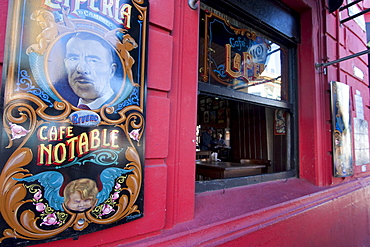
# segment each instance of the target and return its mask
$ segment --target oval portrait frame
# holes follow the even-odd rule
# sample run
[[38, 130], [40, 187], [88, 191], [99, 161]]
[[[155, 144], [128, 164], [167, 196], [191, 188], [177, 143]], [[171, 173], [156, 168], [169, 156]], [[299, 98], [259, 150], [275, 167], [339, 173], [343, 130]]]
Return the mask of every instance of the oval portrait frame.
[[[110, 82], [112, 88], [115, 96], [109, 101], [104, 104], [109, 107], [120, 103], [124, 99], [128, 97], [134, 88], [130, 82], [126, 78], [126, 74], [124, 66], [124, 62], [120, 56], [116, 48], [109, 42], [105, 40], [104, 35], [108, 30], [107, 28], [94, 22], [88, 20], [72, 19], [72, 21], [76, 27], [74, 32], [68, 32], [58, 35], [53, 42], [52, 41], [45, 52], [44, 67], [44, 78], [46, 78], [47, 84], [55, 95], [60, 101], [70, 105], [72, 109], [76, 110], [80, 109], [72, 102], [78, 100], [78, 96], [73, 92], [68, 83], [67, 75], [64, 64], [65, 52], [65, 46], [69, 39], [78, 33], [89, 33], [96, 36], [103, 41], [113, 50], [113, 62], [117, 64], [117, 67], [114, 75]], [[92, 110], [98, 112], [100, 108]], [[65, 92], [61, 92], [61, 90], [66, 90]]]

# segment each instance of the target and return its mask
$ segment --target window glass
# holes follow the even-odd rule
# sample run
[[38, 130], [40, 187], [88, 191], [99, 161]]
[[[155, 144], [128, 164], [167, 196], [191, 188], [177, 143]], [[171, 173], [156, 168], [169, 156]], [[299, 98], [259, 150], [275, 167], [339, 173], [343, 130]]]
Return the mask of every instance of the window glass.
[[247, 26], [221, 13], [214, 11], [203, 10], [201, 13], [201, 28], [200, 46], [201, 50], [199, 68], [199, 77], [201, 82], [228, 88], [234, 90], [266, 98], [277, 100], [288, 100], [286, 77], [282, 70], [286, 64], [286, 51], [287, 49], [258, 32]]
[[[295, 78], [294, 56], [295, 52], [295, 44], [274, 33], [266, 33], [263, 28], [250, 26], [242, 18], [237, 20], [202, 3], [200, 24], [199, 55], [199, 85], [196, 133], [197, 137], [196, 168], [197, 192], [200, 185], [207, 189], [217, 189], [217, 185], [228, 186], [232, 187], [245, 184], [295, 176], [296, 167], [293, 162], [297, 154], [295, 150], [296, 135], [293, 131], [296, 124], [294, 95], [292, 78]], [[222, 179], [222, 183], [217, 182]]]

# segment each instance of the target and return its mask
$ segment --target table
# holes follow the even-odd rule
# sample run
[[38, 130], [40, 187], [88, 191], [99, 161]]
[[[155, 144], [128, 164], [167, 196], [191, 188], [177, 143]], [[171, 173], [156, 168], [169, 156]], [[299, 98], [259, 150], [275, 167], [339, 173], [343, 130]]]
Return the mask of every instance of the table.
[[224, 161], [225, 160], [229, 160], [230, 156], [230, 153], [231, 147], [217, 147], [219, 148], [215, 148], [215, 150], [218, 154], [218, 159], [220, 159]]
[[196, 176], [202, 176], [214, 179], [219, 179], [230, 178], [241, 177], [260, 174], [266, 170], [267, 166], [259, 164], [256, 165], [252, 164], [247, 164], [227, 162], [220, 162], [200, 161], [196, 161]]

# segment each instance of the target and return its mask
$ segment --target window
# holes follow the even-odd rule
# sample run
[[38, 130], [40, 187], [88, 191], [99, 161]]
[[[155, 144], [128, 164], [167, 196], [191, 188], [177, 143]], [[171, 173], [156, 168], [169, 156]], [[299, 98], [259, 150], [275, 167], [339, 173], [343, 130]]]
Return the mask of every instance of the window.
[[[243, 18], [225, 11], [221, 12], [217, 10], [218, 5], [210, 7], [202, 2], [200, 15], [199, 62], [197, 144], [197, 191], [222, 188], [260, 182], [275, 179], [295, 176], [297, 167], [296, 160], [296, 125], [295, 84], [295, 66], [296, 42], [272, 28], [262, 28], [248, 21], [248, 18]], [[217, 140], [219, 136], [224, 140]]]

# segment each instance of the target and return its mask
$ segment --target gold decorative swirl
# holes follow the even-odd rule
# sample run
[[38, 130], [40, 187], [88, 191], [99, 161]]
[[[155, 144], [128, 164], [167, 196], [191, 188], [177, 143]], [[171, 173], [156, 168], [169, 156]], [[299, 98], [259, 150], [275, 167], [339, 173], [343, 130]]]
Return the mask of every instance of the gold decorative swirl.
[[67, 101], [59, 102], [55, 101], [54, 104], [54, 108], [59, 111], [65, 110], [66, 111], [64, 115], [64, 116], [69, 114], [71, 111], [71, 105], [66, 102]]
[[[29, 120], [29, 124], [28, 129], [30, 131], [25, 137], [19, 147], [19, 148], [23, 146], [28, 140], [35, 130], [36, 128], [37, 118], [35, 110], [29, 105], [22, 103], [14, 101], [12, 101], [5, 107], [4, 112], [3, 125], [7, 135], [9, 139], [9, 145], [5, 148], [9, 148], [13, 146], [13, 141], [11, 137], [11, 129], [9, 128], [10, 122], [18, 124], [22, 124]], [[18, 111], [19, 116], [17, 117], [11, 114], [15, 112], [16, 111]]]
[[[9, 127], [9, 122], [17, 124], [23, 124], [28, 123], [28, 128], [27, 128], [30, 132], [26, 135], [19, 147], [21, 147], [25, 144], [36, 129], [44, 121], [37, 121], [37, 116], [39, 116], [46, 120], [53, 121], [61, 121], [68, 122], [68, 115], [70, 114], [71, 110], [70, 106], [64, 102], [56, 102], [53, 107], [57, 110], [65, 110], [62, 114], [56, 116], [46, 114], [45, 111], [48, 107], [44, 102], [37, 97], [31, 94], [24, 93], [20, 93], [18, 98], [14, 98], [7, 104], [4, 110], [3, 126], [9, 139], [9, 145], [6, 147], [9, 148], [13, 146], [13, 142], [11, 136], [11, 130]], [[29, 103], [34, 103], [38, 106], [36, 109]], [[18, 112], [17, 116], [15, 116], [16, 112]]]
[[0, 202], [0, 211], [4, 219], [12, 229], [7, 229], [3, 231], [3, 237], [0, 238], [0, 244], [4, 239], [11, 238], [17, 238], [31, 240], [38, 240], [52, 237], [62, 232], [70, 227], [77, 231], [81, 231], [87, 227], [90, 223], [103, 224], [109, 224], [122, 219], [133, 213], [140, 213], [135, 203], [140, 193], [142, 181], [142, 169], [139, 155], [134, 148], [128, 147], [125, 154], [126, 159], [131, 162], [126, 165], [125, 169], [132, 170], [132, 174], [128, 175], [126, 179], [126, 186], [123, 190], [128, 192], [127, 195], [122, 195], [119, 199], [115, 213], [107, 219], [98, 219], [92, 216], [91, 209], [85, 212], [77, 213], [71, 212], [63, 205], [65, 211], [69, 216], [68, 221], [64, 224], [53, 230], [44, 230], [39, 228], [38, 221], [41, 219], [34, 214], [31, 210], [26, 210], [20, 213], [20, 208], [27, 203], [32, 203], [31, 199], [24, 200], [27, 194], [27, 190], [25, 186], [12, 178], [22, 179], [31, 175], [27, 169], [21, 168], [27, 165], [32, 161], [33, 157], [31, 149], [27, 148], [21, 148], [15, 151], [9, 159], [4, 168], [0, 176]]
[[63, 111], [65, 112], [58, 113], [58, 115], [50, 115], [46, 113], [45, 112], [45, 111], [48, 107], [43, 100], [42, 100], [38, 97], [32, 94], [26, 93], [17, 93], [16, 96], [11, 97], [9, 103], [8, 101], [8, 105], [15, 104], [19, 102], [20, 103], [24, 105], [29, 104], [28, 100], [29, 101], [37, 105], [37, 107], [34, 111], [38, 114], [37, 115], [46, 120], [51, 121], [60, 121], [64, 120], [68, 117], [71, 112], [71, 106], [67, 103], [65, 101], [61, 102], [54, 102], [54, 109], [61, 111], [65, 110]]
[[132, 140], [130, 137], [129, 132], [130, 134], [130, 126], [133, 130], [136, 129], [141, 129], [140, 133], [139, 131], [138, 142], [138, 146], [140, 146], [140, 140], [144, 132], [145, 124], [144, 120], [144, 116], [141, 114], [136, 112], [131, 114], [127, 117], [126, 125], [117, 125], [124, 130], [124, 132], [132, 147], [134, 147]]
[[114, 107], [108, 107], [104, 106], [100, 109], [100, 113], [101, 119], [104, 121], [100, 124], [110, 124], [117, 125], [122, 124], [126, 121], [127, 117], [126, 118], [126, 113], [130, 111], [137, 111], [141, 113], [144, 111], [140, 108], [140, 107], [132, 105], [127, 107], [126, 107], [120, 111], [118, 113], [119, 118], [115, 119], [111, 119], [106, 115], [113, 114], [114, 114]]
[[20, 209], [24, 204], [32, 202], [29, 200], [24, 200], [27, 193], [27, 191], [23, 184], [19, 184], [12, 178], [23, 178], [28, 176], [28, 170], [21, 168], [31, 163], [33, 156], [32, 151], [28, 148], [20, 148], [13, 153], [4, 167], [0, 176], [0, 202], [0, 211], [4, 219], [12, 229], [7, 229], [3, 231], [3, 236], [0, 240], [0, 244], [4, 239], [11, 238], [18, 238], [31, 240], [35, 240], [49, 238], [67, 229], [69, 224], [66, 224], [58, 229], [50, 230], [44, 230], [39, 228], [35, 222], [39, 219], [32, 211], [28, 210], [23, 211], [18, 219]]
[[138, 4], [142, 4], [146, 1], [144, 0], [132, 0], [133, 4], [137, 3]]
[[133, 5], [135, 6], [138, 11], [139, 11], [140, 15], [138, 15], [138, 19], [140, 20], [144, 20], [148, 17], [146, 17], [147, 7], [145, 7], [139, 5], [144, 3], [144, 0], [139, 0], [141, 1], [136, 0], [132, 0]]

